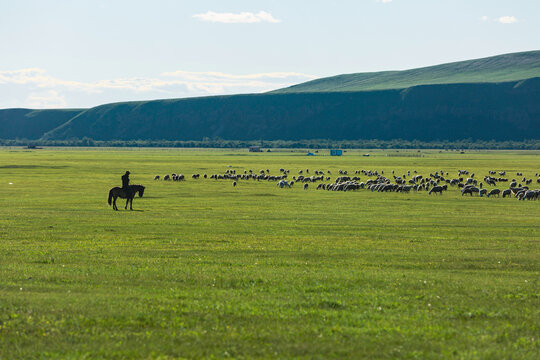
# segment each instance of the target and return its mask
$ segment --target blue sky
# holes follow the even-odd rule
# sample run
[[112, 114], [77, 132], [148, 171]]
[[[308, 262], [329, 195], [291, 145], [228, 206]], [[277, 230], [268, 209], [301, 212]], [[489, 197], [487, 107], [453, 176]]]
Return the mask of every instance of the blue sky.
[[1, 0], [0, 5], [0, 108], [19, 107], [41, 108], [88, 107], [110, 102], [134, 100], [261, 92], [321, 77], [347, 73], [405, 69], [514, 52], [540, 49], [540, 0], [341, 0], [330, 1], [308, 0], [251, 0], [189, 1], [177, 0], [131, 1]]

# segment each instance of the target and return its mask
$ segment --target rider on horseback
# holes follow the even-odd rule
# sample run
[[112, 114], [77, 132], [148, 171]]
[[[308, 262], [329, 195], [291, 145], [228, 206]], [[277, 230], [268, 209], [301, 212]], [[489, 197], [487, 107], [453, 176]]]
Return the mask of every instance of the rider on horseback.
[[123, 174], [121, 178], [122, 180], [122, 188], [127, 198], [131, 197], [131, 190], [129, 186], [129, 178], [130, 172], [128, 171], [126, 171], [124, 175]]

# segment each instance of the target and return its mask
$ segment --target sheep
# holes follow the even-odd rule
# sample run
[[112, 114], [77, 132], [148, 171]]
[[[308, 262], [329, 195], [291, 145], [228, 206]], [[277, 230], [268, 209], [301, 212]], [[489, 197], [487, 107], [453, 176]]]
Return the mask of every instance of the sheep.
[[486, 194], [487, 194], [487, 189], [480, 189], [479, 194], [480, 198], [481, 197]]
[[159, 174], [158, 176], [157, 174], [154, 178], [154, 180], [159, 180], [160, 178]]
[[286, 187], [290, 188], [291, 187], [291, 183], [290, 185], [286, 180], [282, 180], [277, 183], [278, 188], [279, 187], [282, 188]]
[[398, 191], [402, 192], [406, 192], [406, 193], [410, 192], [410, 190], [414, 188], [413, 186], [409, 185], [405, 186], [407, 185], [403, 185], [398, 188]]
[[431, 195], [432, 193], [436, 193], [438, 192], [441, 196], [444, 189], [445, 190], [447, 189], [446, 185], [441, 186], [437, 185], [438, 186], [435, 186], [430, 190], [428, 194]]
[[487, 195], [487, 197], [494, 196], [496, 195], [498, 198], [500, 195], [500, 191], [501, 193], [500, 189], [492, 189]]
[[472, 186], [464, 186], [462, 190], [462, 196], [466, 194], [471, 194], [469, 195], [473, 196], [473, 193], [479, 193], [480, 191], [480, 189], [476, 187]]
[[171, 180], [170, 175], [168, 174], [164, 176], [163, 179], [165, 181]]
[[235, 187], [237, 186], [237, 182], [235, 181], [233, 181], [232, 186]]
[[309, 185], [308, 183], [305, 183], [303, 187], [304, 190], [307, 190]]
[[538, 198], [538, 191], [531, 190], [527, 190], [520, 199], [521, 200], [525, 200], [525, 199], [529, 200], [533, 200]]
[[504, 199], [506, 196], [511, 196], [512, 192], [512, 190], [511, 189], [507, 189], [502, 192], [502, 193]]

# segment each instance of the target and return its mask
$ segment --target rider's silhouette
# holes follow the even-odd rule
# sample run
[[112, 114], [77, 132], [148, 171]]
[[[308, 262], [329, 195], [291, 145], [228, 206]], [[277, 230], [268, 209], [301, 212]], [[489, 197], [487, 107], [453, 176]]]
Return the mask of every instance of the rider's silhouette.
[[131, 197], [131, 190], [129, 186], [129, 178], [130, 172], [128, 171], [126, 171], [124, 175], [123, 174], [121, 178], [122, 180], [122, 189], [126, 195], [127, 197]]

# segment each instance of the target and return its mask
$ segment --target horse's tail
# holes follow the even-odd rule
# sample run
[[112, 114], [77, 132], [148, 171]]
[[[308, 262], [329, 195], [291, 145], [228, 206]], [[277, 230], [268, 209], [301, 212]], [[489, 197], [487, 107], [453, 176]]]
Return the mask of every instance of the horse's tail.
[[109, 191], [108, 200], [108, 204], [111, 205], [112, 205], [113, 190], [112, 189]]

